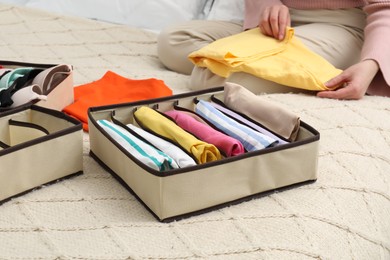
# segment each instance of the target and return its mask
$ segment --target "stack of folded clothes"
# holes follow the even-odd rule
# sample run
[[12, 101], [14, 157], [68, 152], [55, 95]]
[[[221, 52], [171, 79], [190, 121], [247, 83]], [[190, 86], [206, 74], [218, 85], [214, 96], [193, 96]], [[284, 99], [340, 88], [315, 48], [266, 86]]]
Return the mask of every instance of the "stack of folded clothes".
[[[156, 170], [163, 171], [216, 161], [226, 157], [238, 156], [245, 153], [257, 151], [292, 142], [296, 138], [300, 122], [299, 118], [290, 112], [277, 106], [257, 100], [258, 97], [241, 86], [233, 83], [226, 83], [224, 102], [214, 97], [209, 101], [195, 98], [194, 111], [175, 105], [174, 109], [163, 112], [147, 106], [140, 106], [133, 112], [134, 122], [130, 124], [123, 124], [113, 116], [111, 120], [98, 120], [98, 124], [119, 144], [141, 162]], [[244, 97], [252, 105], [247, 107], [246, 103], [237, 97]]]

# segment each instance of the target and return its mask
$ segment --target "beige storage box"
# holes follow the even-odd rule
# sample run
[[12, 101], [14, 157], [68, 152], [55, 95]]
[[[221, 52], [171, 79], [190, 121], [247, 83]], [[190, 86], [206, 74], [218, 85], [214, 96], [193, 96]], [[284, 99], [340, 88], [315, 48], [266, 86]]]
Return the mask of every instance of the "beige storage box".
[[[7, 82], [4, 72], [8, 73], [17, 69], [32, 68], [37, 72], [44, 71], [50, 72], [43, 77], [39, 76], [34, 83], [40, 83], [42, 88], [42, 95], [46, 96], [46, 100], [31, 100], [13, 107], [0, 107], [0, 205], [12, 198], [23, 194], [43, 185], [52, 183], [65, 178], [83, 173], [83, 157], [82, 124], [75, 119], [59, 111], [73, 102], [73, 74], [72, 67], [68, 65], [60, 65], [42, 64], [8, 61], [0, 61], [2, 91], [6, 92], [9, 88], [4, 88]], [[29, 86], [33, 84], [33, 79], [29, 79], [24, 85]], [[16, 84], [7, 84], [13, 89]], [[14, 80], [19, 75], [12, 75]]]
[[[45, 77], [41, 77], [36, 81], [33, 82], [39, 84], [43, 95], [44, 95], [48, 98], [45, 100], [34, 100], [27, 103], [35, 104], [40, 106], [57, 110], [61, 111], [65, 107], [70, 104], [74, 102], [73, 79], [73, 70], [72, 66], [65, 64], [43, 64], [23, 62], [11, 61], [0, 61], [0, 69], [7, 70], [5, 69], [10, 69], [33, 68], [39, 70], [47, 70], [48, 72]], [[12, 109], [13, 108], [0, 107], [0, 112], [6, 110]], [[30, 85], [33, 83], [32, 81]]]
[[133, 113], [136, 108], [145, 105], [163, 112], [171, 109], [178, 104], [182, 107], [192, 110], [194, 109], [194, 98], [201, 99], [208, 101], [213, 96], [222, 99], [224, 94], [223, 87], [213, 89], [176, 95], [169, 97], [117, 105], [89, 108], [90, 155], [100, 163], [141, 201], [158, 220], [167, 222], [247, 200], [274, 190], [294, 187], [296, 185], [310, 183], [317, 179], [317, 169], [319, 142], [319, 134], [315, 129], [303, 122], [300, 123], [300, 127], [296, 141], [281, 145], [222, 159], [215, 161], [188, 167], [161, 172], [146, 166], [116, 142], [97, 122], [103, 119], [110, 120], [112, 115], [123, 124], [134, 123]]
[[58, 111], [33, 105], [30, 107], [22, 107], [6, 112], [0, 113], [0, 204], [13, 197], [20, 195], [42, 185], [51, 183], [60, 179], [80, 174], [83, 172], [83, 157], [82, 126], [80, 122]]

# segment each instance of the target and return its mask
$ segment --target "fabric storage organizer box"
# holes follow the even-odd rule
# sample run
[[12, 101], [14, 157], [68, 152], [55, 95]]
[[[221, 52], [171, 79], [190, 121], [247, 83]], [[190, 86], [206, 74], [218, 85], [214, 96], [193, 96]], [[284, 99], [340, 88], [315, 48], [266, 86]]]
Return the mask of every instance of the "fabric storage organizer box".
[[64, 73], [60, 72], [59, 77], [55, 77], [56, 73], [51, 68], [58, 69], [60, 65], [39, 64], [9, 61], [0, 61], [1, 69], [8, 70], [31, 68], [41, 71], [49, 69], [49, 73], [39, 79], [47, 86], [51, 84], [52, 88], [41, 93], [47, 96], [47, 100], [31, 100], [12, 108], [2, 107], [0, 111], [0, 200], [1, 204], [15, 197], [22, 195], [43, 185], [53, 183], [61, 179], [77, 175], [83, 172], [82, 154], [83, 150], [82, 133], [82, 124], [77, 120], [60, 112], [65, 106], [73, 102], [73, 73], [71, 67], [66, 65]]
[[319, 132], [301, 120], [295, 141], [255, 151], [246, 152], [240, 155], [224, 158], [214, 161], [187, 167], [162, 171], [155, 170], [141, 162], [107, 133], [99, 122], [104, 119], [124, 126], [130, 124], [137, 125], [134, 114], [139, 108], [145, 106], [163, 112], [178, 107], [194, 111], [194, 100], [202, 100], [209, 101], [214, 98], [223, 99], [224, 93], [224, 86], [207, 90], [185, 93], [162, 98], [135, 102], [90, 108], [88, 112], [89, 119], [90, 155], [106, 169], [140, 201], [159, 221], [166, 222], [191, 216], [261, 196], [277, 189], [284, 189], [293, 187], [297, 185], [310, 183], [316, 180], [318, 159]]
[[[17, 72], [18, 69], [32, 69], [38, 71], [45, 71], [48, 73], [42, 73], [36, 77], [38, 80], [30, 79], [30, 85], [34, 85], [39, 84], [41, 89], [41, 94], [47, 97], [45, 100], [35, 99], [37, 100], [31, 100], [29, 103], [61, 111], [66, 106], [70, 104], [74, 101], [73, 84], [73, 70], [70, 65], [62, 64], [42, 64], [25, 62], [9, 61], [0, 61], [0, 70], [13, 70]], [[9, 75], [2, 76], [0, 72], [0, 91], [4, 83], [4, 78]], [[1, 107], [0, 112], [11, 108], [6, 107]]]

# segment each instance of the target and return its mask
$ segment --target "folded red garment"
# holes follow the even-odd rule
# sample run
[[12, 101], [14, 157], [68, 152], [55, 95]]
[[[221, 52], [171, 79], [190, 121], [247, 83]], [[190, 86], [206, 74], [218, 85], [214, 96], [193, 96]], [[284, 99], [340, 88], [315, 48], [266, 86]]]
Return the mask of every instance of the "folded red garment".
[[88, 117], [87, 112], [89, 107], [99, 106], [123, 103], [149, 99], [172, 95], [172, 90], [161, 80], [153, 78], [136, 80], [123, 77], [111, 71], [107, 71], [105, 75], [100, 79], [96, 81], [75, 87], [74, 90], [74, 102], [63, 109], [64, 112], [80, 120], [83, 124], [83, 129], [88, 132]]
[[198, 121], [194, 118], [189, 115], [177, 110], [171, 110], [164, 113], [172, 118], [180, 127], [189, 132], [201, 140], [214, 145], [223, 152], [224, 155], [228, 157], [237, 155], [242, 154], [245, 152], [244, 148], [241, 142], [223, 133], [216, 130], [210, 126]]

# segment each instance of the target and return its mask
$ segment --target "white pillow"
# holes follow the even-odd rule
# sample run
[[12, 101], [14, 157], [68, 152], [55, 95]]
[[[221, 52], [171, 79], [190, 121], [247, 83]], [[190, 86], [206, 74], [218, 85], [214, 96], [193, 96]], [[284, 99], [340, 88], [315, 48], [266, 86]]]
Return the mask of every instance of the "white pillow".
[[194, 19], [197, 19], [202, 11], [207, 0], [81, 0], [29, 0], [26, 6], [43, 9], [53, 12], [69, 15], [73, 15], [111, 22], [113, 23], [124, 24], [131, 26], [158, 31], [171, 24]]
[[0, 2], [10, 4], [20, 5], [24, 5], [30, 0], [0, 0]]
[[235, 21], [243, 21], [244, 17], [244, 0], [214, 0], [214, 2], [209, 12], [206, 17], [207, 20], [214, 20]]

